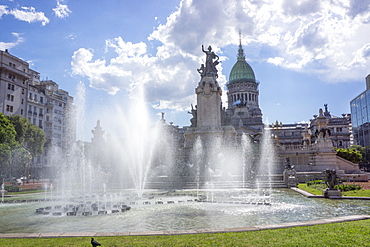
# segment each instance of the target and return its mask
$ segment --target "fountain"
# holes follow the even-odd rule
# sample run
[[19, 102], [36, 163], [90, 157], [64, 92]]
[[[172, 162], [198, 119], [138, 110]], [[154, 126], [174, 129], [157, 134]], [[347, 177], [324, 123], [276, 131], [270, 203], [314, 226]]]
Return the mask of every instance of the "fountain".
[[[221, 126], [220, 120], [210, 121], [200, 114], [186, 131], [184, 141], [177, 128], [165, 122], [164, 117], [156, 124], [151, 124], [143, 91], [137, 87], [138, 93], [126, 111], [117, 108], [111, 120], [120, 123], [120, 128], [113, 132], [108, 140], [104, 139], [104, 131], [99, 121], [92, 131], [93, 135], [92, 143], [74, 142], [64, 151], [53, 149], [53, 161], [59, 168], [52, 183], [45, 183], [44, 200], [18, 203], [1, 203], [0, 208], [0, 233], [23, 232], [113, 232], [182, 230], [212, 228], [229, 228], [318, 219], [351, 214], [361, 214], [368, 211], [367, 203], [355, 201], [321, 201], [305, 198], [287, 189], [276, 189], [272, 177], [275, 160], [274, 147], [267, 127], [262, 134], [262, 139], [244, 134], [237, 140], [235, 130], [229, 126]], [[217, 83], [215, 71], [204, 68], [201, 80], [196, 90], [198, 98], [197, 112], [205, 111], [212, 116], [219, 116], [220, 90]], [[79, 122], [83, 120], [84, 104], [84, 87], [80, 83], [76, 103]]]
[[1, 200], [3, 204], [4, 200], [5, 188], [4, 178], [3, 180], [3, 184], [2, 182], [1, 188], [2, 200]]

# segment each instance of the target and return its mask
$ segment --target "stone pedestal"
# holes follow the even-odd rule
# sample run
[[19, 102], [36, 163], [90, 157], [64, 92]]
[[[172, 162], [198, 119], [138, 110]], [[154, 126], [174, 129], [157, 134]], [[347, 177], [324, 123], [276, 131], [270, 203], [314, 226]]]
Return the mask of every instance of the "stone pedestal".
[[208, 76], [202, 76], [195, 91], [197, 98], [196, 123], [196, 127], [191, 127], [186, 130], [185, 135], [185, 148], [191, 148], [199, 136], [204, 146], [212, 146], [212, 143], [218, 143], [231, 145], [235, 144], [236, 138], [236, 132], [233, 126], [221, 126], [221, 99], [222, 91], [216, 79], [215, 75], [211, 76], [207, 75]]
[[329, 188], [322, 190], [323, 195], [325, 198], [336, 199], [341, 198], [342, 196], [340, 191], [336, 189], [327, 189]]
[[298, 179], [296, 175], [296, 170], [294, 169], [285, 169], [283, 173], [284, 181], [288, 188], [293, 187], [297, 187], [298, 181]]

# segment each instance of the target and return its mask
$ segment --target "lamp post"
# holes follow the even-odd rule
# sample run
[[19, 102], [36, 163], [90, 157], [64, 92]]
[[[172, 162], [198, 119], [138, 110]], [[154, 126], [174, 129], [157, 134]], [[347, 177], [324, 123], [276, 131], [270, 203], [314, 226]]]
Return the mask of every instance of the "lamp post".
[[280, 145], [279, 138], [279, 129], [281, 130], [283, 126], [282, 122], [280, 122], [280, 123], [276, 120], [275, 124], [272, 124], [272, 129], [275, 130], [276, 134], [275, 135], [275, 139], [276, 145]]

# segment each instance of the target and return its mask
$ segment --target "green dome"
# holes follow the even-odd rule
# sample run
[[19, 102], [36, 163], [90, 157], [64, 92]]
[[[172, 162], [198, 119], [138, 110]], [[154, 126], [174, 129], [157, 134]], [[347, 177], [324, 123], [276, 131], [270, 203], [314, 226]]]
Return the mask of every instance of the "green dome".
[[238, 57], [237, 61], [233, 67], [230, 73], [229, 78], [229, 84], [232, 83], [241, 82], [243, 81], [256, 82], [254, 72], [250, 65], [246, 62], [243, 50], [241, 44], [239, 46]]

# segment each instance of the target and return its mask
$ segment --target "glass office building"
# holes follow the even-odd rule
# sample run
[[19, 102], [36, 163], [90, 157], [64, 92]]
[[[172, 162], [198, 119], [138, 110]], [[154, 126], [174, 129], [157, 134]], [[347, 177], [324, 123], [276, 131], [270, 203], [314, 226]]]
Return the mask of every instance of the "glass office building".
[[366, 78], [366, 90], [350, 102], [351, 113], [352, 123], [352, 128], [354, 140], [354, 145], [369, 146], [370, 144], [370, 73]]

